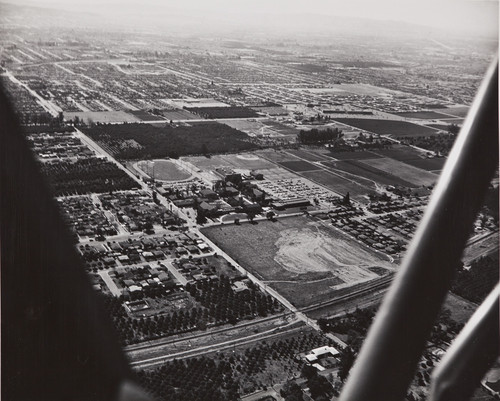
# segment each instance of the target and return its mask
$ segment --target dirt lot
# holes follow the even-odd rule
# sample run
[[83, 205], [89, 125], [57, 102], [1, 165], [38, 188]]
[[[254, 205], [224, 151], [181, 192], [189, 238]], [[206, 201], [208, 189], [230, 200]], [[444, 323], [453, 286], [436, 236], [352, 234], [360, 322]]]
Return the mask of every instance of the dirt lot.
[[[276, 222], [260, 221], [254, 225], [248, 224], [212, 227], [202, 230], [206, 235], [248, 270], [278, 290], [293, 303], [302, 306], [318, 301], [318, 295], [329, 297], [334, 290], [380, 277], [369, 268], [380, 265], [391, 270], [395, 267], [333, 228], [324, 226], [315, 219], [300, 216], [280, 219]], [[304, 292], [304, 284], [310, 290]]]

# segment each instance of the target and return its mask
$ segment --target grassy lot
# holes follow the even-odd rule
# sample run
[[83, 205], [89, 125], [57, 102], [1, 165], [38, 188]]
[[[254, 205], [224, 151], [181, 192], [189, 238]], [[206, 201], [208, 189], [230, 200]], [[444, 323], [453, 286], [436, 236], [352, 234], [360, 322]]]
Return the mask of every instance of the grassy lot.
[[254, 225], [249, 224], [209, 227], [201, 231], [248, 270], [278, 290], [295, 305], [304, 306], [329, 298], [339, 285], [348, 286], [367, 281], [379, 277], [369, 269], [376, 266], [391, 268], [390, 264], [374, 253], [363, 248], [355, 242], [338, 231], [323, 225], [314, 219], [301, 216], [279, 219], [275, 222], [261, 221]]
[[155, 160], [152, 162], [144, 161], [138, 162], [138, 167], [152, 178], [154, 174], [155, 179], [166, 181], [178, 181], [187, 179], [191, 177], [191, 174], [186, 171], [182, 169], [174, 163], [170, 161], [164, 160]]
[[371, 159], [363, 160], [361, 163], [380, 170], [392, 175], [395, 173], [403, 180], [411, 183], [418, 187], [423, 185], [428, 186], [434, 184], [437, 180], [438, 176], [434, 174], [393, 159], [387, 158], [378, 158], [376, 159]]
[[405, 136], [422, 136], [437, 135], [437, 131], [431, 128], [403, 121], [368, 119], [344, 118], [335, 118], [336, 121], [345, 124], [371, 132], [383, 135], [390, 135], [398, 137]]
[[294, 161], [289, 161], [278, 163], [282, 166], [291, 170], [295, 172], [309, 171], [314, 170], [318, 170], [321, 168], [317, 166], [308, 162], [301, 160], [296, 160]]

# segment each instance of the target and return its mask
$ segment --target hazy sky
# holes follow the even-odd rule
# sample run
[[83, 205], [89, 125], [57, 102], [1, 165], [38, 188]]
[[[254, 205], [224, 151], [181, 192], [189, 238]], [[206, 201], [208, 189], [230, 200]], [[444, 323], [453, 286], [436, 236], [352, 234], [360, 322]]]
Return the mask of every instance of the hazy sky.
[[[116, 13], [117, 18], [120, 14], [136, 15], [144, 17], [152, 12], [157, 16], [164, 14], [166, 19], [171, 14], [181, 15], [185, 14], [198, 18], [202, 17], [206, 21], [220, 21], [226, 17], [234, 23], [256, 23], [255, 19], [264, 15], [281, 16], [286, 19], [292, 16], [307, 14], [317, 14], [325, 16], [342, 16], [406, 22], [435, 27], [447, 30], [464, 31], [495, 32], [498, 28], [498, 1], [462, 0], [305, 0], [253, 0], [249, 1], [227, 0], [136, 0], [4, 0], [17, 4], [29, 4], [43, 6], [55, 6], [59, 8], [91, 12]], [[266, 17], [263, 23], [269, 23]]]

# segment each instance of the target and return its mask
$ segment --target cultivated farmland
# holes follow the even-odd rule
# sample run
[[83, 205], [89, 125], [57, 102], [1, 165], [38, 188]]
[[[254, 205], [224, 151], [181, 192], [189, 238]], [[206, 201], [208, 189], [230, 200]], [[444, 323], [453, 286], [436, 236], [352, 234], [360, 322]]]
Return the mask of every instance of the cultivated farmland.
[[397, 137], [412, 136], [423, 136], [436, 135], [437, 131], [431, 128], [403, 121], [388, 120], [368, 119], [344, 118], [336, 118], [335, 120], [341, 123], [345, 124], [371, 132], [382, 135], [389, 135]]

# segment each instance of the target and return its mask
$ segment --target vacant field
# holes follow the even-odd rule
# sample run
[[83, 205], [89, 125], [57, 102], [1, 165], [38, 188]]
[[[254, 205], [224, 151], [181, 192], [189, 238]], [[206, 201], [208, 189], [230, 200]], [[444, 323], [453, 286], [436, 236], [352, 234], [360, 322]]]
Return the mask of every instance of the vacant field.
[[301, 160], [293, 160], [295, 161], [290, 161], [280, 162], [279, 164], [282, 166], [295, 172], [299, 172], [316, 170], [320, 170], [320, 167], [317, 166], [308, 162]]
[[423, 185], [428, 186], [434, 184], [437, 180], [438, 176], [434, 174], [393, 159], [385, 158], [379, 158], [375, 159], [367, 159], [362, 161], [361, 163], [374, 167], [392, 175], [397, 174], [402, 179], [417, 186], [421, 186]]
[[96, 111], [94, 112], [64, 112], [64, 119], [69, 120], [73, 119], [76, 117], [88, 124], [92, 122], [97, 123], [134, 122], [140, 121], [141, 119], [133, 115], [129, 112], [121, 111]]
[[[210, 227], [201, 231], [248, 270], [273, 286], [280, 285], [284, 295], [292, 302], [301, 306], [309, 304], [316, 290], [326, 294], [336, 289], [338, 285], [344, 287], [367, 281], [379, 277], [369, 269], [375, 266], [386, 267], [392, 270], [390, 263], [382, 259], [334, 229], [322, 225], [316, 220], [301, 216], [297, 217], [280, 219], [276, 222], [262, 221], [254, 225], [250, 224]], [[311, 291], [304, 292], [302, 286], [308, 283]], [[293, 296], [299, 292], [303, 295], [299, 301]]]
[[383, 185], [400, 185], [408, 187], [416, 187], [413, 183], [407, 181], [400, 178], [398, 172], [389, 173], [355, 160], [343, 160], [345, 161], [331, 162], [322, 162], [323, 165], [334, 170], [341, 170], [376, 182]]
[[151, 177], [155, 178], [156, 180], [169, 181], [178, 181], [185, 180], [191, 178], [191, 174], [181, 168], [174, 163], [170, 161], [164, 160], [156, 160], [152, 161], [142, 161], [137, 163], [139, 168]]
[[391, 135], [396, 137], [409, 136], [425, 136], [436, 135], [437, 131], [431, 128], [403, 121], [388, 120], [368, 119], [344, 118], [336, 118], [335, 120], [341, 123], [345, 124], [371, 132], [382, 135]]
[[311, 171], [300, 173], [305, 177], [324, 186], [333, 191], [341, 195], [345, 195], [349, 191], [350, 196], [361, 202], [367, 202], [366, 195], [374, 189], [375, 187], [363, 185], [357, 182], [350, 181], [339, 176], [324, 170], [317, 171]]
[[402, 117], [420, 119], [437, 119], [450, 118], [450, 115], [448, 115], [441, 113], [433, 111], [422, 111], [418, 112], [407, 112], [393, 113], [396, 115]]

